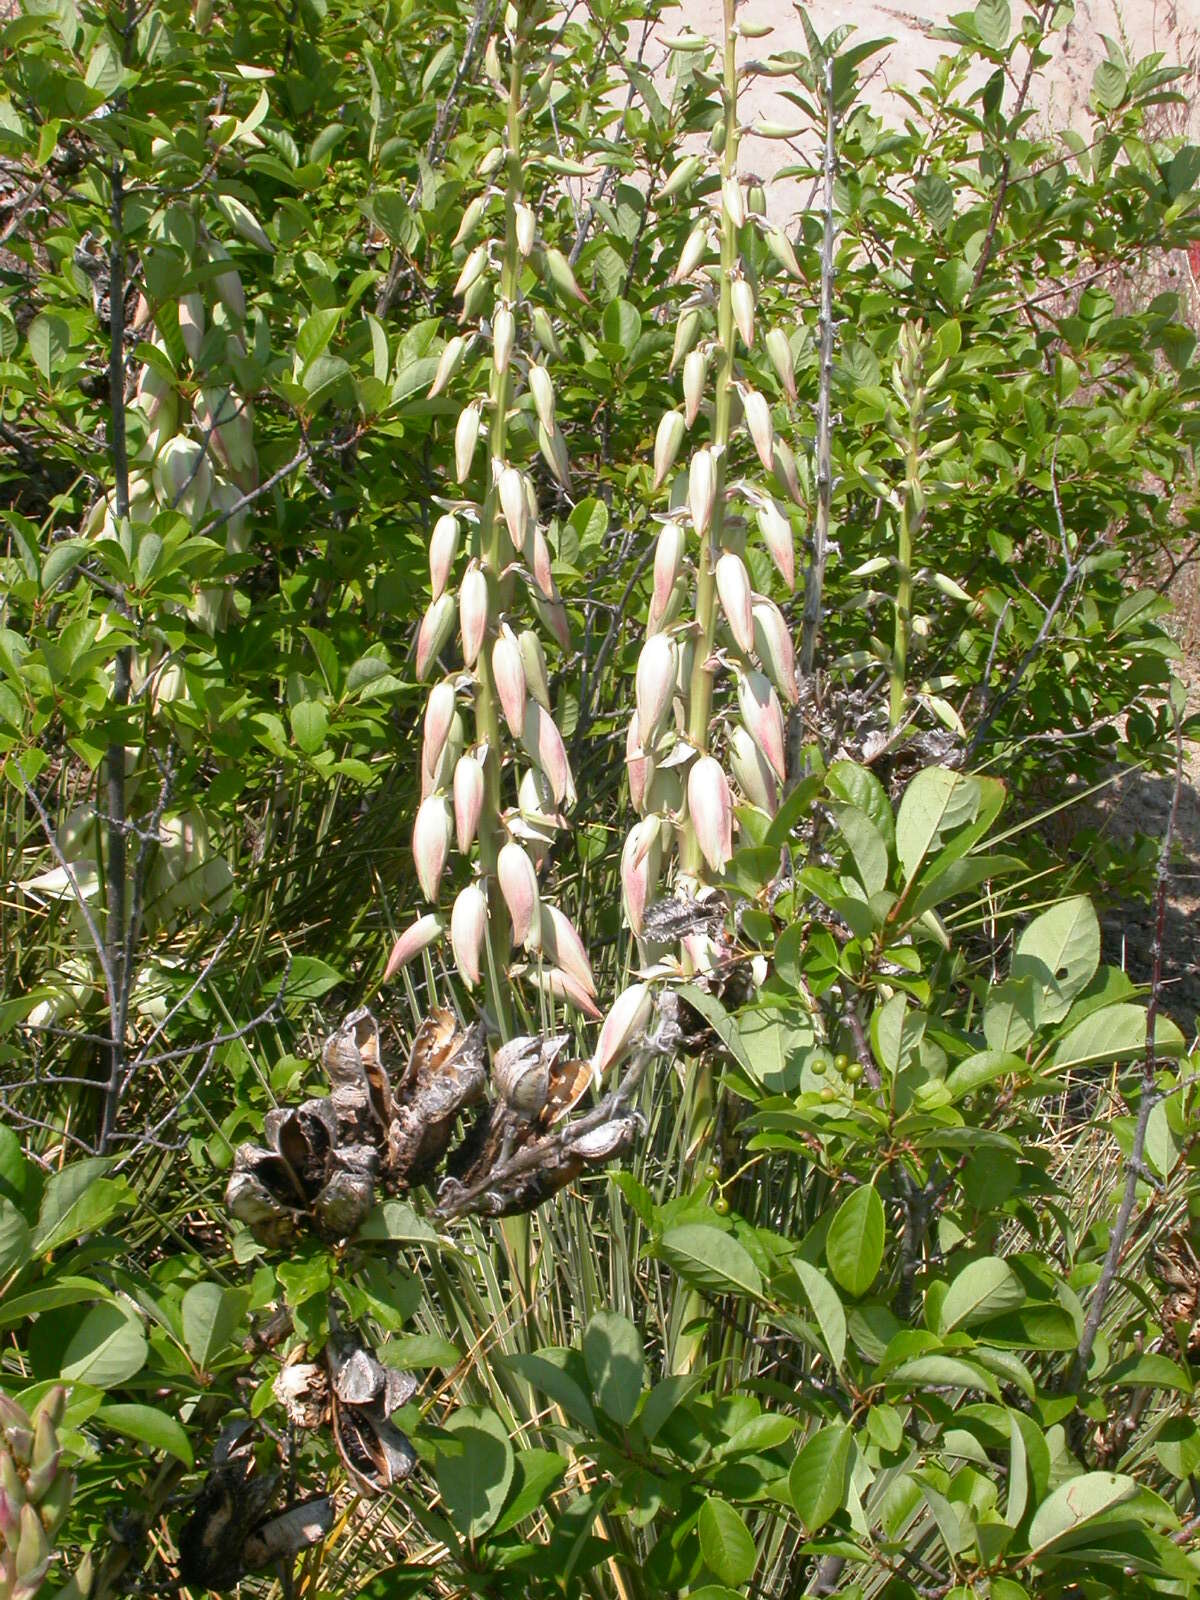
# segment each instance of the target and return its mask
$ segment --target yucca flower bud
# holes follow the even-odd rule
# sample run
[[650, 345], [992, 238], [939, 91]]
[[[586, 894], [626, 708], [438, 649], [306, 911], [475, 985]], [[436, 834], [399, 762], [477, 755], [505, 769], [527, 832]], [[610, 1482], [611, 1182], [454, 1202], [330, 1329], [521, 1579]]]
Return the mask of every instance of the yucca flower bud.
[[769, 599], [762, 596], [754, 596], [753, 607], [755, 652], [766, 673], [778, 691], [789, 704], [794, 705], [800, 700], [796, 673], [794, 648], [789, 628], [781, 610]]
[[794, 362], [789, 341], [782, 328], [775, 327], [769, 330], [764, 338], [769, 359], [781, 384], [791, 401], [795, 402], [797, 395], [794, 371]]
[[546, 264], [552, 282], [560, 293], [585, 305], [590, 303], [588, 297], [581, 288], [576, 279], [567, 257], [555, 247], [547, 247], [545, 251]]
[[790, 591], [795, 589], [795, 559], [793, 534], [790, 522], [773, 497], [764, 497], [758, 508], [756, 518], [757, 524], [772, 560]]
[[659, 633], [648, 638], [641, 650], [635, 675], [635, 693], [636, 713], [642, 741], [652, 747], [663, 722], [670, 710], [674, 695], [677, 660], [675, 647], [669, 636]]
[[749, 184], [747, 189], [746, 202], [747, 213], [759, 216], [764, 216], [766, 212], [766, 193], [764, 185], [759, 180]]
[[537, 431], [539, 451], [558, 483], [569, 492], [571, 488], [570, 461], [564, 437], [556, 425], [549, 433], [544, 424], [539, 421]]
[[488, 253], [486, 244], [481, 243], [473, 248], [467, 256], [452, 292], [455, 297], [464, 296], [472, 286], [479, 280], [485, 269]]
[[528, 373], [528, 386], [533, 399], [537, 417], [547, 431], [552, 433], [556, 426], [555, 411], [555, 397], [553, 383], [548, 371], [544, 365], [535, 363], [530, 365]]
[[781, 228], [769, 225], [764, 231], [767, 246], [770, 253], [789, 274], [798, 279], [803, 280], [804, 276], [791, 242]]
[[498, 495], [500, 506], [514, 547], [519, 550], [524, 546], [529, 519], [528, 504], [525, 491], [524, 476], [516, 467], [504, 466], [499, 473], [498, 484]]
[[746, 423], [760, 461], [767, 472], [773, 471], [773, 454], [774, 432], [770, 409], [767, 400], [758, 390], [746, 389], [742, 394], [743, 409]]
[[540, 898], [536, 872], [530, 857], [520, 845], [511, 839], [500, 848], [497, 860], [497, 879], [501, 893], [511, 917], [513, 942], [535, 950], [540, 944]]
[[657, 490], [666, 478], [674, 463], [686, 430], [685, 418], [677, 411], [672, 410], [663, 414], [658, 425], [654, 450], [654, 473], [653, 488]]
[[48, 1568], [52, 1552], [38, 1513], [32, 1504], [26, 1503], [21, 1509], [15, 1559], [17, 1586], [14, 1595], [23, 1588], [27, 1596], [35, 1594]]
[[451, 816], [445, 798], [440, 795], [432, 795], [423, 800], [417, 811], [412, 838], [412, 850], [419, 883], [427, 901], [436, 902], [440, 883], [447, 861], [451, 832]]
[[436, 659], [448, 641], [453, 630], [455, 615], [455, 605], [451, 595], [444, 593], [432, 602], [425, 612], [418, 632], [415, 667], [417, 679], [424, 679]]
[[492, 671], [497, 693], [505, 719], [513, 736], [519, 738], [524, 728], [527, 693], [525, 673], [519, 643], [508, 623], [503, 623], [492, 651]]
[[486, 635], [489, 608], [487, 576], [478, 561], [472, 559], [465, 571], [459, 591], [459, 620], [464, 661], [468, 669], [474, 669]]
[[682, 158], [675, 166], [658, 192], [658, 200], [665, 201], [689, 186], [703, 169], [703, 161], [699, 156], [690, 155]]
[[193, 291], [181, 296], [178, 303], [178, 317], [180, 332], [189, 357], [194, 363], [198, 358], [204, 337], [206, 323], [205, 307], [203, 297], [200, 293]]
[[729, 741], [729, 761], [733, 776], [748, 801], [772, 817], [775, 813], [778, 805], [778, 791], [777, 782], [769, 764], [758, 746], [744, 727], [737, 725], [732, 730]]
[[152, 461], [165, 443], [177, 433], [179, 420], [179, 398], [174, 382], [149, 363], [141, 369], [133, 404], [147, 420], [146, 443], [139, 455], [140, 460]]
[[698, 267], [706, 252], [709, 224], [707, 218], [703, 218], [694, 225], [685, 241], [678, 264], [671, 275], [671, 283], [678, 283], [689, 277]]
[[246, 313], [246, 300], [240, 275], [232, 264], [232, 258], [222, 244], [215, 240], [209, 240], [206, 247], [210, 263], [230, 263], [228, 270], [217, 273], [212, 280], [214, 291], [226, 310], [239, 322], [244, 320]]
[[693, 455], [689, 467], [688, 494], [688, 505], [694, 528], [702, 536], [709, 530], [715, 505], [716, 487], [716, 474], [714, 457], [711, 449], [704, 446]]
[[722, 202], [724, 211], [735, 228], [739, 229], [745, 224], [746, 218], [745, 202], [741, 185], [735, 175], [724, 179], [722, 185]]
[[544, 306], [537, 306], [532, 310], [531, 319], [534, 336], [541, 348], [556, 358], [561, 358], [562, 351], [549, 314]]
[[641, 741], [639, 720], [635, 710], [629, 720], [626, 739], [626, 762], [631, 802], [635, 810], [641, 813], [645, 810], [644, 802], [647, 784], [653, 771], [653, 759], [644, 749]]
[[566, 1003], [594, 1020], [599, 1020], [602, 1014], [590, 993], [575, 976], [559, 967], [542, 965], [525, 971], [526, 978], [552, 999]]
[[460, 853], [466, 855], [476, 837], [485, 795], [485, 777], [482, 764], [475, 754], [465, 754], [459, 758], [455, 766], [453, 780], [453, 804], [456, 840]]
[[731, 298], [734, 321], [743, 342], [748, 350], [754, 345], [754, 323], [755, 299], [752, 287], [747, 279], [741, 276], [736, 276], [731, 285]]
[[685, 551], [685, 538], [681, 526], [673, 521], [662, 524], [656, 543], [650, 616], [655, 621], [661, 619], [666, 613], [676, 581], [681, 573]]
[[441, 354], [433, 382], [428, 391], [428, 398], [435, 398], [443, 392], [461, 363], [467, 347], [467, 338], [462, 335], [455, 335], [448, 341]]
[[688, 813], [702, 856], [714, 872], [722, 872], [732, 854], [732, 801], [725, 773], [716, 759], [707, 755], [699, 758], [690, 769], [687, 786]]
[[555, 639], [564, 651], [569, 651], [571, 647], [571, 638], [570, 625], [565, 606], [557, 591], [552, 599], [547, 599], [534, 589], [530, 596], [536, 612], [543, 626]]
[[771, 767], [781, 782], [786, 780], [786, 764], [784, 720], [779, 700], [769, 681], [762, 673], [752, 670], [739, 674], [737, 690], [739, 709], [744, 725], [763, 753]]
[[515, 341], [515, 319], [511, 310], [505, 305], [495, 311], [492, 324], [493, 340], [493, 357], [495, 369], [500, 375], [507, 371]]
[[672, 354], [667, 371], [671, 372], [693, 347], [700, 332], [700, 311], [693, 307], [684, 311], [677, 321]]
[[440, 917], [431, 913], [421, 917], [409, 926], [396, 940], [389, 955], [382, 981], [387, 982], [405, 965], [441, 938], [444, 931], [444, 923]]
[[650, 987], [644, 983], [636, 983], [626, 988], [615, 1000], [605, 1019], [591, 1064], [593, 1077], [596, 1082], [633, 1047], [650, 1023], [653, 1013], [653, 1001]]
[[518, 250], [522, 258], [528, 257], [533, 251], [536, 240], [536, 225], [534, 211], [524, 202], [516, 202], [514, 208], [515, 233]]
[[623, 898], [628, 924], [636, 936], [641, 936], [645, 909], [652, 899], [660, 874], [663, 857], [663, 820], [655, 814], [644, 818], [631, 829], [625, 841], [620, 866]]
[[574, 784], [566, 751], [561, 735], [552, 717], [535, 701], [530, 701], [526, 709], [522, 743], [530, 757], [535, 761], [548, 780], [556, 803], [573, 805], [576, 798]]
[[460, 414], [456, 425], [454, 446], [456, 478], [460, 484], [465, 482], [470, 475], [480, 430], [481, 410], [479, 402], [475, 401], [468, 405]]
[[539, 590], [546, 600], [553, 600], [557, 593], [553, 577], [550, 551], [543, 529], [536, 521], [530, 521], [527, 526], [527, 532], [523, 550]]
[[704, 347], [697, 347], [689, 352], [684, 362], [682, 386], [685, 405], [684, 418], [686, 425], [690, 428], [698, 415], [705, 391], [710, 357]]
[[436, 601], [446, 589], [459, 549], [461, 526], [457, 518], [449, 513], [437, 519], [431, 534], [429, 552], [432, 598]]
[[803, 498], [797, 473], [795, 459], [789, 446], [781, 439], [776, 437], [773, 455], [773, 466], [776, 477], [786, 486], [789, 497], [797, 504], [803, 504]]
[[473, 235], [492, 197], [486, 192], [475, 197], [468, 205], [463, 214], [457, 231], [451, 242], [452, 250], [467, 242]]
[[573, 923], [560, 909], [544, 903], [541, 908], [542, 950], [553, 964], [576, 981], [592, 997], [596, 992], [594, 974], [583, 942]]
[[535, 765], [525, 769], [518, 786], [518, 807], [522, 816], [555, 827], [565, 827], [565, 820], [559, 812], [549, 780]]
[[718, 597], [731, 633], [739, 649], [748, 654], [754, 649], [754, 636], [751, 583], [745, 565], [740, 556], [726, 550], [719, 557], [715, 566], [715, 578]]
[[456, 699], [453, 684], [444, 680], [433, 686], [428, 697], [424, 718], [422, 760], [427, 771], [433, 773], [437, 768], [444, 750], [456, 707]]
[[208, 454], [199, 442], [177, 435], [162, 446], [154, 464], [152, 479], [157, 497], [165, 506], [176, 509], [195, 526], [201, 521], [208, 503], [213, 482], [213, 470]]
[[455, 900], [451, 913], [450, 930], [451, 946], [456, 966], [464, 981], [472, 988], [480, 982], [482, 977], [482, 958], [488, 919], [487, 898], [479, 884], [472, 883], [461, 890]]
[[518, 635], [518, 644], [521, 654], [527, 691], [542, 708], [549, 711], [551, 706], [547, 667], [543, 647], [537, 633], [527, 628]]
[[665, 765], [660, 766], [655, 765], [646, 788], [643, 810], [647, 814], [656, 816], [662, 825], [661, 842], [665, 853], [669, 848], [675, 832], [671, 818], [682, 817], [684, 797], [683, 785], [678, 767]]

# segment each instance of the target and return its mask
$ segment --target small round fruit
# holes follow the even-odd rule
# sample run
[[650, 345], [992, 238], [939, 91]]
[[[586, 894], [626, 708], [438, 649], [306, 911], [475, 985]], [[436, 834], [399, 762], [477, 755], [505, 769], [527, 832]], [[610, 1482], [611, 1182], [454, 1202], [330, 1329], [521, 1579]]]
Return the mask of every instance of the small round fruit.
[[828, 1061], [823, 1057], [815, 1057], [810, 1064], [812, 1075], [819, 1077], [824, 1076], [828, 1069]]
[[720, 1177], [720, 1168], [716, 1165], [711, 1163], [706, 1166], [704, 1174], [705, 1179], [710, 1182], [716, 1182]]
[[844, 1069], [844, 1075], [849, 1082], [855, 1083], [861, 1080], [864, 1074], [864, 1069], [862, 1063], [858, 1061], [851, 1061]]
[[844, 1075], [851, 1064], [851, 1059], [847, 1053], [838, 1053], [834, 1059], [834, 1067], [837, 1072]]
[[820, 1091], [820, 1098], [823, 1103], [831, 1103], [837, 1099], [837, 1092], [831, 1085], [824, 1085]]
[[723, 1196], [719, 1196], [713, 1203], [713, 1209], [719, 1215], [723, 1216], [728, 1214], [730, 1209], [730, 1202]]

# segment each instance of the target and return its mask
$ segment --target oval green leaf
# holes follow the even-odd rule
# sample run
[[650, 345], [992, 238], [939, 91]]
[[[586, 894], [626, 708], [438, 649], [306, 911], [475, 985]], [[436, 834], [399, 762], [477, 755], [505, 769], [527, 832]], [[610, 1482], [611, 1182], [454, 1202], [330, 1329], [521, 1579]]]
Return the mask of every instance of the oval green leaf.
[[885, 1216], [881, 1199], [873, 1186], [864, 1185], [852, 1192], [837, 1210], [830, 1225], [826, 1240], [826, 1258], [831, 1271], [839, 1286], [851, 1295], [860, 1296], [870, 1288], [882, 1265], [885, 1230]]
[[755, 1544], [739, 1512], [726, 1501], [712, 1496], [701, 1507], [698, 1519], [698, 1530], [703, 1560], [714, 1576], [730, 1586], [742, 1585], [750, 1578], [755, 1568], [757, 1556]]

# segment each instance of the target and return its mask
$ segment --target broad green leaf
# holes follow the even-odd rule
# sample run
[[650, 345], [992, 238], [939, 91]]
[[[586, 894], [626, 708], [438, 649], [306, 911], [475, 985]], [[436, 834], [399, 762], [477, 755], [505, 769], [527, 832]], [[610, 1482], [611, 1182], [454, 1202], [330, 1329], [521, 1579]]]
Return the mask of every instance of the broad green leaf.
[[100, 1389], [112, 1388], [125, 1383], [139, 1372], [145, 1363], [148, 1347], [141, 1326], [132, 1313], [115, 1304], [101, 1304], [88, 1312], [68, 1343], [62, 1358], [61, 1375], [64, 1380], [84, 1382]]
[[583, 1337], [583, 1353], [593, 1394], [601, 1409], [614, 1421], [623, 1426], [632, 1421], [641, 1395], [644, 1375], [644, 1359], [641, 1337], [630, 1321], [617, 1313], [599, 1312], [589, 1322]]
[[826, 787], [831, 795], [852, 805], [867, 816], [890, 851], [895, 841], [895, 822], [886, 790], [874, 773], [852, 762], [843, 760], [832, 763], [826, 778]]
[[420, 1370], [430, 1368], [453, 1369], [462, 1359], [461, 1353], [455, 1345], [438, 1334], [415, 1334], [397, 1335], [386, 1340], [380, 1351], [380, 1357], [386, 1364], [405, 1369]]
[[643, 1406], [638, 1420], [642, 1433], [647, 1440], [652, 1440], [675, 1412], [701, 1384], [700, 1376], [693, 1374], [670, 1374], [652, 1387]]
[[775, 1448], [789, 1439], [799, 1425], [798, 1418], [780, 1414], [764, 1414], [752, 1418], [737, 1429], [735, 1433], [714, 1449], [714, 1456], [723, 1458], [742, 1453], [762, 1453]]
[[967, 1264], [952, 1281], [940, 1308], [939, 1331], [945, 1334], [958, 1328], [971, 1326], [1020, 1307], [1026, 1299], [1024, 1287], [1010, 1267], [998, 1257], [984, 1257]]
[[178, 1419], [148, 1405], [114, 1403], [101, 1406], [94, 1416], [94, 1422], [173, 1456], [190, 1468], [193, 1464], [193, 1451], [187, 1435]]
[[305, 754], [312, 755], [323, 746], [328, 728], [328, 711], [320, 701], [310, 700], [301, 702], [291, 708], [289, 715], [292, 730], [296, 743]]
[[953, 1100], [958, 1100], [974, 1090], [1005, 1076], [1024, 1073], [1027, 1069], [1022, 1058], [1009, 1052], [998, 1050], [979, 1051], [962, 1061], [947, 1073], [944, 1083]]
[[911, 881], [924, 860], [945, 834], [972, 821], [979, 808], [980, 790], [974, 781], [944, 767], [932, 767], [918, 773], [909, 784], [901, 801], [896, 820], [896, 848], [907, 881]]
[[868, 896], [875, 894], [884, 888], [887, 882], [889, 861], [887, 843], [869, 817], [852, 805], [835, 805], [830, 808], [835, 816], [838, 827], [850, 850], [858, 876]]
[[978, 0], [974, 13], [975, 26], [981, 40], [991, 49], [1002, 50], [1007, 45], [1011, 28], [1011, 15], [1008, 0]]
[[24, 1217], [10, 1199], [0, 1195], [0, 1281], [15, 1269], [21, 1268], [29, 1258], [31, 1231]]
[[795, 1255], [789, 1264], [799, 1280], [817, 1323], [834, 1366], [840, 1368], [844, 1359], [847, 1335], [847, 1328], [845, 1312], [836, 1290], [825, 1275], [815, 1266]]
[[385, 1200], [370, 1212], [360, 1227], [356, 1236], [360, 1240], [374, 1240], [437, 1245], [443, 1243], [435, 1229], [418, 1215], [410, 1203], [400, 1200]]
[[719, 1580], [732, 1586], [745, 1584], [753, 1573], [757, 1559], [755, 1543], [739, 1512], [728, 1502], [711, 1496], [701, 1506], [697, 1524], [702, 1556], [707, 1567]]
[[118, 1212], [128, 1209], [135, 1202], [133, 1190], [124, 1178], [108, 1179], [101, 1176], [111, 1163], [107, 1157], [90, 1157], [68, 1164], [47, 1180], [32, 1241], [33, 1254], [49, 1253], [64, 1243], [100, 1229]]
[[514, 1456], [507, 1432], [495, 1413], [485, 1408], [464, 1407], [453, 1413], [443, 1426], [451, 1436], [450, 1442], [439, 1442], [434, 1470], [450, 1521], [462, 1535], [472, 1539], [487, 1531], [498, 1518], [514, 1474]]
[[759, 1271], [749, 1253], [734, 1237], [713, 1226], [701, 1223], [689, 1223], [667, 1230], [660, 1243], [661, 1254], [668, 1264], [690, 1283], [712, 1294], [738, 1293], [757, 1298], [761, 1293], [762, 1286]]
[[807, 1533], [811, 1536], [842, 1508], [846, 1500], [853, 1439], [849, 1428], [842, 1424], [832, 1424], [822, 1428], [808, 1439], [801, 1448], [789, 1472], [788, 1487], [791, 1501]]
[[999, 1400], [999, 1390], [991, 1375], [974, 1364], [952, 1356], [933, 1354], [917, 1357], [902, 1363], [887, 1375], [887, 1382], [918, 1391], [923, 1388], [956, 1387], [971, 1390], [979, 1390]]
[[222, 1286], [212, 1282], [201, 1282], [190, 1287], [183, 1298], [181, 1312], [184, 1343], [197, 1367], [202, 1371], [207, 1371], [213, 1359], [227, 1348], [245, 1313], [250, 1299], [250, 1290]]
[[1087, 1472], [1071, 1479], [1054, 1490], [1037, 1509], [1029, 1528], [1030, 1550], [1036, 1555], [1091, 1520], [1131, 1500], [1138, 1494], [1139, 1486], [1131, 1476], [1107, 1472]]
[[[1052, 1058], [1053, 1070], [1060, 1072], [1086, 1065], [1134, 1059], [1144, 1052], [1146, 1043], [1146, 1010], [1134, 1003], [1121, 1003], [1091, 1014], [1069, 1031], [1058, 1044]], [[1155, 1049], [1157, 1056], [1179, 1056], [1185, 1048], [1182, 1034], [1171, 1020], [1161, 1016], [1156, 1020]]]
[[1089, 985], [1099, 966], [1101, 950], [1099, 924], [1091, 901], [1081, 896], [1065, 901], [1038, 916], [1023, 932], [1017, 942], [1011, 968], [1013, 979], [1031, 978], [1038, 993], [1037, 1020], [1038, 1024], [1059, 1022], [1067, 1015], [1072, 1001]]
[[491, 1531], [494, 1538], [507, 1531], [542, 1506], [555, 1486], [564, 1476], [568, 1467], [568, 1460], [558, 1453], [537, 1448], [527, 1448], [519, 1451], [515, 1456], [513, 1481], [507, 1503]]
[[69, 351], [70, 327], [61, 317], [43, 314], [34, 318], [30, 324], [27, 335], [31, 357], [42, 374], [48, 381], [52, 380], [55, 370], [63, 364]]
[[830, 1224], [825, 1243], [826, 1259], [836, 1281], [847, 1293], [856, 1296], [866, 1293], [878, 1274], [883, 1258], [885, 1227], [884, 1207], [878, 1193], [872, 1185], [863, 1185], [852, 1192], [839, 1207]]
[[565, 1368], [571, 1352], [551, 1347], [536, 1353], [520, 1353], [505, 1358], [505, 1364], [559, 1405], [568, 1416], [594, 1433], [597, 1425], [591, 1403], [583, 1388]]

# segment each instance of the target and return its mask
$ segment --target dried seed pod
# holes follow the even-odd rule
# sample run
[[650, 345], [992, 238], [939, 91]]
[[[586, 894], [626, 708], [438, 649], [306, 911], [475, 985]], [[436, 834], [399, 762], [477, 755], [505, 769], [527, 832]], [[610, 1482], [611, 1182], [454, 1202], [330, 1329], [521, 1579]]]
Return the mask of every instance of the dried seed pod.
[[492, 1065], [492, 1078], [501, 1097], [508, 1107], [522, 1117], [537, 1117], [546, 1109], [553, 1068], [571, 1042], [569, 1034], [548, 1037], [521, 1035], [509, 1040], [496, 1051]]
[[729, 741], [729, 760], [732, 773], [747, 800], [769, 815], [774, 816], [778, 805], [778, 788], [775, 776], [763, 753], [745, 728], [739, 725], [732, 729]]
[[493, 340], [493, 360], [496, 372], [502, 374], [507, 371], [515, 341], [515, 319], [511, 310], [506, 306], [501, 306], [494, 314], [492, 326]]
[[732, 802], [727, 779], [718, 761], [710, 756], [702, 756], [690, 769], [687, 787], [688, 812], [701, 853], [713, 872], [722, 872], [732, 854]]
[[528, 377], [529, 389], [534, 401], [536, 415], [543, 426], [549, 432], [553, 432], [556, 426], [555, 411], [555, 399], [553, 383], [545, 366], [538, 363], [534, 363], [529, 366]]
[[437, 769], [444, 751], [456, 708], [455, 690], [451, 682], [444, 680], [433, 686], [426, 704], [423, 731], [423, 765], [425, 770], [431, 774]]
[[474, 669], [486, 636], [489, 614], [489, 601], [487, 575], [476, 560], [472, 560], [465, 571], [459, 591], [459, 619], [464, 661], [468, 669]]
[[485, 793], [485, 778], [482, 764], [474, 754], [460, 756], [455, 766], [453, 780], [453, 803], [456, 840], [460, 853], [467, 854], [477, 834]]
[[529, 513], [524, 476], [516, 467], [504, 466], [500, 472], [498, 480], [498, 495], [500, 506], [514, 547], [519, 550], [524, 547], [529, 523]]
[[722, 610], [738, 648], [748, 655], [754, 648], [754, 636], [751, 584], [747, 570], [741, 557], [732, 552], [724, 551], [718, 559], [715, 568], [716, 587]]
[[463, 360], [468, 341], [464, 335], [455, 335], [449, 340], [441, 353], [433, 382], [430, 387], [427, 397], [431, 399], [440, 395], [446, 388]]
[[659, 633], [650, 636], [642, 647], [637, 666], [635, 680], [636, 714], [642, 740], [652, 746], [671, 707], [674, 695], [677, 663], [675, 645], [667, 635]]
[[452, 291], [454, 297], [462, 297], [480, 279], [486, 267], [488, 254], [487, 245], [482, 243], [473, 248], [468, 254]]
[[737, 691], [739, 708], [743, 723], [763, 753], [771, 767], [781, 782], [786, 780], [785, 732], [782, 711], [778, 698], [768, 679], [761, 672], [749, 671], [739, 674]]
[[450, 925], [451, 946], [458, 972], [470, 988], [478, 985], [482, 978], [482, 958], [488, 918], [486, 894], [478, 884], [472, 883], [461, 890], [456, 898], [452, 909]]
[[425, 678], [453, 631], [455, 616], [454, 599], [448, 594], [444, 593], [427, 608], [418, 632], [415, 666], [416, 676], [420, 680]]
[[282, 1368], [274, 1380], [272, 1388], [275, 1398], [283, 1407], [290, 1423], [299, 1429], [310, 1430], [320, 1427], [328, 1419], [330, 1402], [328, 1376], [324, 1366], [311, 1362], [295, 1362]]
[[481, 411], [480, 403], [476, 401], [470, 404], [460, 413], [456, 426], [454, 447], [456, 478], [461, 485], [469, 478], [480, 431]]
[[444, 924], [441, 918], [435, 914], [426, 914], [415, 921], [395, 942], [390, 953], [382, 981], [387, 982], [405, 965], [441, 938], [444, 930]]
[[429, 551], [432, 597], [436, 601], [445, 591], [458, 553], [462, 526], [457, 518], [449, 513], [438, 518], [431, 533]]
[[653, 1014], [653, 1002], [651, 990], [647, 984], [638, 982], [628, 987], [616, 998], [605, 1019], [592, 1062], [593, 1081], [599, 1082], [607, 1070], [620, 1060], [636, 1043], [647, 1027]]
[[790, 522], [773, 497], [765, 497], [759, 505], [756, 517], [757, 525], [773, 561], [790, 592], [795, 586], [795, 557], [793, 533]]
[[731, 297], [734, 321], [743, 342], [748, 350], [754, 345], [754, 325], [755, 299], [752, 287], [747, 279], [741, 276], [736, 276], [731, 283]]
[[769, 358], [777, 376], [789, 399], [794, 402], [797, 397], [793, 358], [789, 340], [781, 328], [776, 327], [769, 330], [765, 337], [765, 344]]
[[431, 795], [422, 801], [415, 818], [412, 842], [412, 850], [419, 883], [427, 900], [436, 903], [440, 883], [446, 864], [451, 834], [451, 816], [445, 798], [439, 795]]
[[521, 653], [527, 689], [532, 698], [547, 712], [551, 709], [546, 660], [541, 642], [535, 631], [527, 629], [518, 634], [518, 643]]
[[714, 456], [712, 450], [704, 446], [694, 454], [689, 465], [688, 504], [694, 528], [702, 536], [709, 530], [715, 506], [716, 490], [716, 476]]
[[553, 964], [573, 978], [592, 996], [596, 993], [595, 980], [583, 941], [571, 920], [557, 907], [544, 903], [541, 907], [542, 938], [541, 946], [546, 956]]
[[528, 697], [524, 666], [518, 640], [507, 623], [502, 623], [492, 651], [492, 673], [497, 693], [506, 722], [513, 736], [519, 738], [523, 730]]
[[653, 489], [658, 490], [673, 466], [686, 431], [686, 426], [683, 415], [673, 410], [664, 413], [658, 425], [654, 450], [654, 472]]
[[497, 859], [497, 880], [512, 921], [513, 942], [531, 949], [539, 948], [540, 940], [540, 899], [536, 872], [528, 854], [520, 845], [510, 840], [501, 847]]
[[778, 691], [789, 704], [795, 705], [799, 699], [794, 650], [790, 631], [781, 611], [770, 599], [755, 595], [753, 603], [755, 653], [767, 674]]
[[698, 415], [706, 387], [709, 363], [709, 354], [703, 346], [690, 351], [684, 360], [682, 385], [684, 400], [684, 419], [690, 429]]
[[773, 456], [774, 430], [769, 406], [764, 396], [757, 390], [747, 388], [742, 395], [743, 408], [746, 424], [760, 461], [767, 472], [773, 471]]

